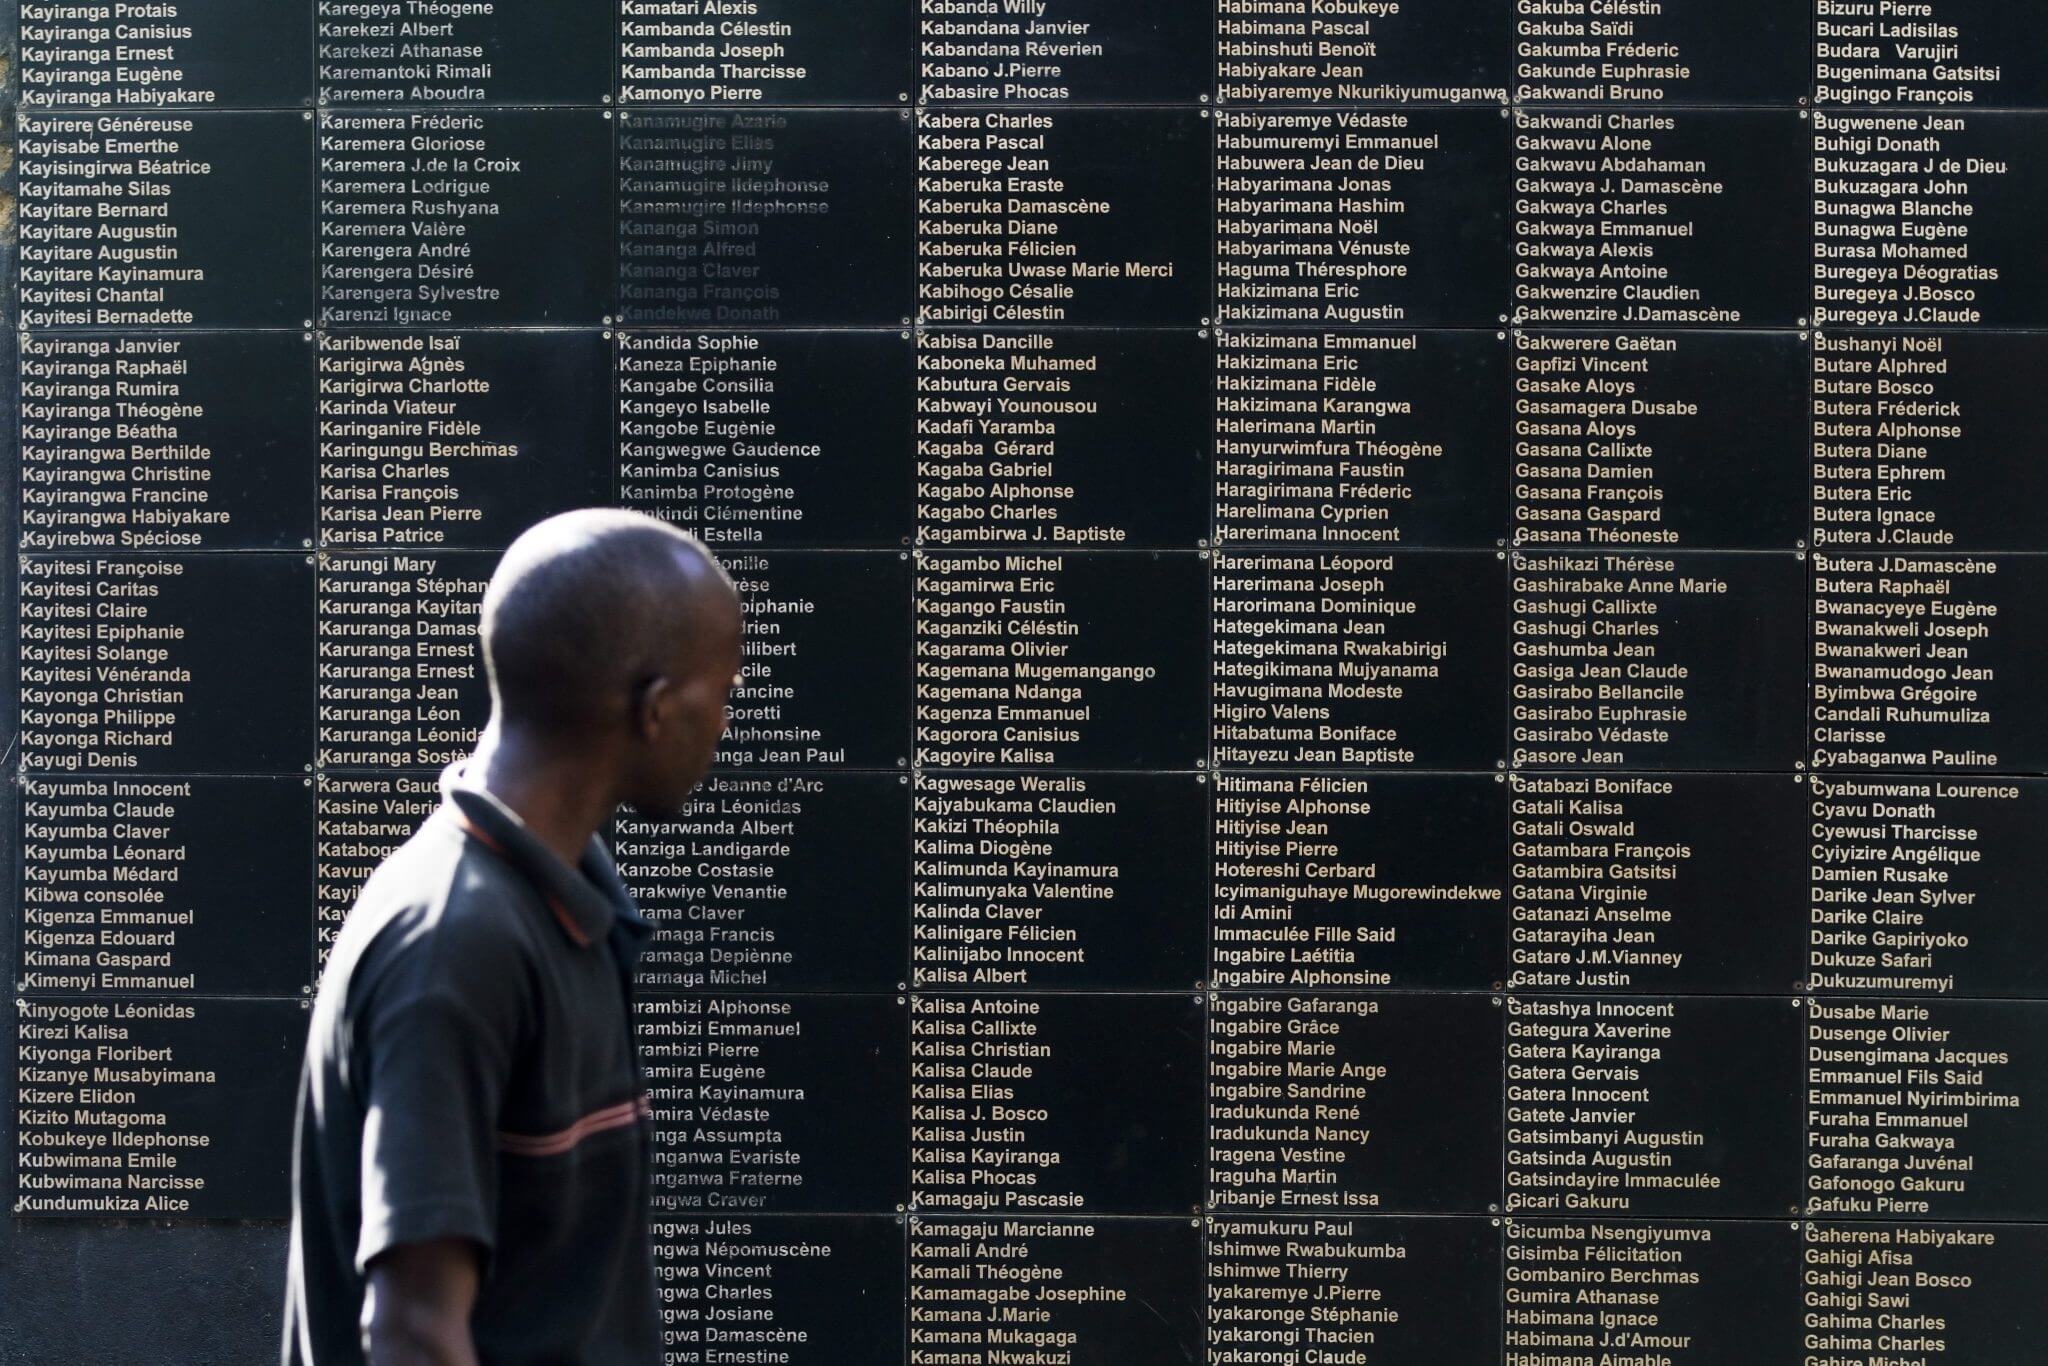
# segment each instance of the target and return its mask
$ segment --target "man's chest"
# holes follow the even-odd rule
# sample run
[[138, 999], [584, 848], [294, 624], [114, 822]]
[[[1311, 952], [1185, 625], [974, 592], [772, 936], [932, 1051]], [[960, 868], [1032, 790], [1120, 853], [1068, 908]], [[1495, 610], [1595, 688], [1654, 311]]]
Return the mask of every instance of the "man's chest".
[[610, 950], [599, 944], [570, 955], [556, 955], [536, 966], [534, 1026], [515, 1058], [500, 1117], [501, 1147], [519, 1148], [523, 1140], [547, 1138], [563, 1144], [567, 1139], [587, 1137], [593, 1124], [638, 1112], [644, 1088], [632, 1036], [628, 992]]

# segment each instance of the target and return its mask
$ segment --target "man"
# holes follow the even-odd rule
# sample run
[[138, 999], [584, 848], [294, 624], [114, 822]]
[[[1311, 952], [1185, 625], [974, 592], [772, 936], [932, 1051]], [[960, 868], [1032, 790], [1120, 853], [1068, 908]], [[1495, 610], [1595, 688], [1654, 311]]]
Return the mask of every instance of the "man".
[[694, 539], [644, 515], [588, 510], [551, 518], [528, 531], [505, 554], [485, 594], [479, 637], [493, 708], [474, 753], [442, 774], [443, 805], [369, 879], [336, 942], [313, 1013], [299, 1100], [284, 1358], [287, 1366], [654, 1366], [663, 1359], [647, 1224], [647, 1103], [630, 1028], [630, 971], [651, 927], [634, 908], [596, 834], [622, 803], [650, 816], [675, 813], [704, 773], [725, 727], [727, 700], [741, 663], [741, 610], [731, 581]]

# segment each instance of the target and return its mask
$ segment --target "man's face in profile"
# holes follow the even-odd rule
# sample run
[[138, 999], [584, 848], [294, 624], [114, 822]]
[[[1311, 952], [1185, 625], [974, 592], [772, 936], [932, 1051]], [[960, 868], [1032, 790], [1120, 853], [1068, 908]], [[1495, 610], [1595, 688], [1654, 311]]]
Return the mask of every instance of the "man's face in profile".
[[709, 768], [718, 744], [727, 729], [730, 695], [738, 683], [742, 664], [740, 616], [736, 602], [717, 628], [722, 638], [696, 647], [679, 641], [670, 677], [677, 680], [669, 712], [654, 743], [648, 797], [631, 803], [637, 813], [649, 817], [669, 817], [680, 811]]

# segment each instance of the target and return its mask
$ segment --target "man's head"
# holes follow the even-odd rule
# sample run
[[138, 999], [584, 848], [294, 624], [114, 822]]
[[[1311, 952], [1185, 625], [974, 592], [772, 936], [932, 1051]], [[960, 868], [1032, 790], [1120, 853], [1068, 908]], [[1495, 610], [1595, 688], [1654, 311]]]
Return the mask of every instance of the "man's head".
[[588, 509], [552, 517], [527, 530], [506, 550], [484, 597], [479, 637], [492, 692], [494, 727], [587, 759], [613, 774], [618, 800], [650, 815], [677, 810], [706, 770], [725, 727], [725, 704], [742, 662], [739, 596], [723, 570], [694, 538], [654, 518], [632, 512]]

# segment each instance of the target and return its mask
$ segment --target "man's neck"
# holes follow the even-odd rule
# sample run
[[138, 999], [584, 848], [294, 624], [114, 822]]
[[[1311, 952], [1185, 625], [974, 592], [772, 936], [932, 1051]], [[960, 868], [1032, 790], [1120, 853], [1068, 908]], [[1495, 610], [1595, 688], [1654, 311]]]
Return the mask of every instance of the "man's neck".
[[578, 865], [593, 835], [611, 816], [616, 805], [611, 783], [594, 769], [589, 751], [576, 752], [514, 729], [501, 728], [494, 720], [480, 736], [476, 750], [464, 766], [465, 777], [510, 809], [536, 838], [572, 868]]

